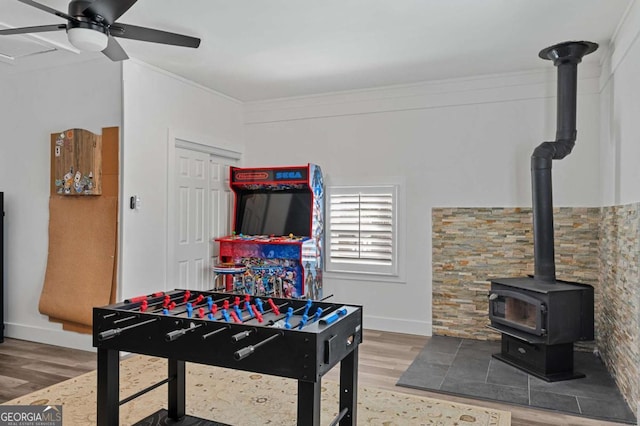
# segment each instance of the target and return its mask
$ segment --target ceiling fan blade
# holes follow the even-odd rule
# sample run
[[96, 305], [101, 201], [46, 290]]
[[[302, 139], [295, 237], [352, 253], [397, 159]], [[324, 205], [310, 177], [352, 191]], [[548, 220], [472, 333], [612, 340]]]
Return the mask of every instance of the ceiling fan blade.
[[23, 3], [34, 7], [44, 11], [55, 15], [73, 22], [79, 22], [76, 18], [65, 13], [49, 7], [40, 3], [30, 0], [17, 0]]
[[83, 15], [98, 22], [103, 22], [107, 24], [112, 24], [130, 8], [138, 0], [96, 0], [83, 10]]
[[129, 59], [129, 57], [121, 46], [113, 37], [109, 37], [107, 47], [101, 52], [106, 56], [113, 61], [120, 61], [124, 60]]
[[48, 25], [28, 27], [16, 28], [0, 30], [0, 35], [26, 34], [31, 33], [46, 32], [62, 30], [66, 29], [66, 24], [56, 24], [54, 25]]
[[195, 48], [199, 46], [201, 39], [169, 32], [126, 24], [117, 23], [109, 28], [109, 31], [112, 36], [117, 37], [143, 41], [172, 45]]

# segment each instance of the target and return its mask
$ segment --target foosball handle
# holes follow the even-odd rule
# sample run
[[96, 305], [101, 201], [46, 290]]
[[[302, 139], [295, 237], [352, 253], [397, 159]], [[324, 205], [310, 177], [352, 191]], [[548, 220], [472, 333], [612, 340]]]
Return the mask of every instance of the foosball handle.
[[99, 333], [98, 338], [101, 341], [110, 339], [119, 336], [121, 331], [119, 328], [115, 328], [117, 329], [112, 329]]
[[241, 360], [254, 353], [255, 349], [254, 346], [248, 346], [240, 349], [235, 352], [234, 353], [234, 358], [237, 360]]
[[168, 342], [174, 341], [186, 334], [187, 330], [188, 329], [180, 329], [174, 331], [168, 332], [165, 336], [165, 340]]
[[233, 353], [236, 360], [241, 360], [254, 353], [257, 348], [270, 342], [282, 336], [282, 333], [277, 333], [253, 345], [248, 346], [240, 349]]
[[345, 308], [341, 308], [330, 316], [320, 319], [320, 323], [328, 325], [334, 322], [340, 318], [342, 316], [346, 315], [347, 313], [347, 309]]
[[256, 331], [252, 329], [250, 330], [246, 330], [236, 334], [232, 336], [232, 340], [235, 342], [242, 340], [247, 337], [253, 332]]

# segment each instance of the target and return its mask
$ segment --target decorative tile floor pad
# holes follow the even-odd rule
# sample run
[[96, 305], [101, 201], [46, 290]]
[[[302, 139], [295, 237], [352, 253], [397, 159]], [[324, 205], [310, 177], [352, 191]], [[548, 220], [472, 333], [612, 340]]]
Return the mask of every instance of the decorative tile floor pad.
[[[247, 426], [256, 425], [292, 425], [296, 424], [297, 384], [295, 380], [196, 364], [187, 363], [186, 388], [186, 410], [189, 415], [233, 425]], [[466, 426], [476, 425], [507, 426], [511, 424], [511, 416], [509, 412], [372, 388], [358, 387], [358, 404], [357, 419], [358, 425], [408, 426], [413, 425], [453, 425]], [[44, 404], [51, 405], [63, 405], [63, 421], [65, 425], [96, 425], [96, 371], [4, 403], [8, 405]], [[120, 362], [120, 400], [165, 378], [167, 370], [166, 359], [135, 355]], [[156, 389], [120, 407], [120, 425], [131, 425], [161, 409], [166, 407], [167, 384]], [[338, 384], [325, 379], [322, 385], [322, 402], [321, 425], [328, 425], [338, 412]]]
[[586, 378], [550, 383], [542, 380], [496, 359], [492, 358], [492, 354], [500, 352], [500, 341], [482, 341], [440, 336], [434, 336], [428, 342], [410, 366], [400, 378], [397, 385], [406, 387], [486, 400], [491, 400], [563, 412], [574, 415], [606, 420], [635, 424], [636, 419], [621, 395], [614, 381], [599, 358], [589, 352], [574, 352], [574, 370], [586, 374]]

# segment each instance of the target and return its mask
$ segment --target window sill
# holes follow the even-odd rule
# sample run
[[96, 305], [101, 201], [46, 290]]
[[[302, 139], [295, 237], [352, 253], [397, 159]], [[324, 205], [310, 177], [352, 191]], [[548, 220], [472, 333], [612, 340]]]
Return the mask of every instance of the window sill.
[[358, 281], [383, 282], [397, 284], [406, 284], [406, 280], [399, 276], [395, 275], [388, 275], [371, 273], [353, 272], [342, 272], [324, 271], [323, 278], [326, 279], [332, 279], [350, 281]]

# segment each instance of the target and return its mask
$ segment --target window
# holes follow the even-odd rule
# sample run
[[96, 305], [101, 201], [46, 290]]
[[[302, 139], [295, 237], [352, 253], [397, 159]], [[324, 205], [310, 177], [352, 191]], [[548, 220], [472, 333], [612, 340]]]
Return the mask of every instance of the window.
[[328, 191], [327, 268], [328, 272], [343, 272], [384, 275], [398, 275], [397, 256], [397, 225], [398, 185], [377, 185], [375, 186], [331, 186]]

